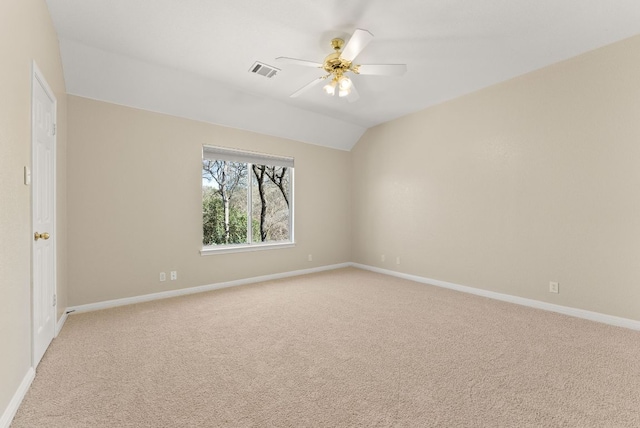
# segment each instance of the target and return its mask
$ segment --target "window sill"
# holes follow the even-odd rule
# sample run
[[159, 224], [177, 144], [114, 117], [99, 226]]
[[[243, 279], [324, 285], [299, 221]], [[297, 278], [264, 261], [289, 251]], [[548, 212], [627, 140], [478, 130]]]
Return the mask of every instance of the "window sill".
[[295, 247], [295, 242], [282, 242], [278, 243], [256, 244], [246, 244], [232, 245], [221, 247], [206, 247], [201, 249], [200, 252], [201, 256], [205, 256], [209, 255], [234, 253], [278, 249], [290, 248]]

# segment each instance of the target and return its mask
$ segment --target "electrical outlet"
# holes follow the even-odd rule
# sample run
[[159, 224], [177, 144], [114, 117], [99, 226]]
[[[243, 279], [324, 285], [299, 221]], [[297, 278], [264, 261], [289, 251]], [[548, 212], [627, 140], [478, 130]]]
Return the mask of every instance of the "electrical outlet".
[[385, 262], [386, 259], [385, 255], [381, 255], [381, 262]]
[[313, 260], [312, 255], [313, 254], [309, 254], [308, 257], [308, 261], [311, 262]]
[[164, 272], [160, 272], [159, 277], [159, 279], [161, 282], [166, 281], [166, 273]]
[[173, 280], [177, 280], [177, 271], [171, 271], [171, 278], [172, 282]]
[[396, 259], [396, 264], [399, 265], [400, 265], [400, 259], [399, 255]]
[[557, 282], [551, 281], [549, 284], [549, 292], [558, 294], [559, 292], [559, 283]]

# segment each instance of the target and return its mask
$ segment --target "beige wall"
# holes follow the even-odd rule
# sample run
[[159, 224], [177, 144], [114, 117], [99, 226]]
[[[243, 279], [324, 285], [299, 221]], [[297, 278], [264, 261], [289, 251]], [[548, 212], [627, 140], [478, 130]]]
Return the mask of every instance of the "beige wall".
[[[352, 152], [353, 182], [353, 260], [357, 262], [479, 288], [633, 319], [640, 320], [640, 47], [640, 37], [636, 37], [368, 130]], [[560, 281], [560, 295], [548, 292], [549, 280]], [[402, 264], [394, 263], [399, 255]]]
[[[348, 177], [349, 153], [345, 152], [115, 105], [69, 95], [68, 182], [69, 233], [69, 285], [70, 305], [77, 305], [302, 269], [350, 261], [349, 192]], [[295, 158], [295, 248], [201, 256], [201, 151], [204, 144], [244, 149]], [[178, 271], [178, 281], [159, 282], [159, 272]], [[313, 262], [307, 262], [308, 253], [313, 255]]]
[[0, 237], [0, 416], [4, 411], [31, 365], [30, 290], [31, 238], [31, 188], [23, 184], [23, 167], [31, 164], [31, 87], [32, 61], [35, 60], [58, 99], [58, 202], [57, 221], [58, 241], [58, 292], [61, 311], [66, 307], [66, 253], [65, 249], [66, 199], [65, 165], [66, 147], [66, 95], [57, 38], [44, 0], [3, 0], [0, 5]]

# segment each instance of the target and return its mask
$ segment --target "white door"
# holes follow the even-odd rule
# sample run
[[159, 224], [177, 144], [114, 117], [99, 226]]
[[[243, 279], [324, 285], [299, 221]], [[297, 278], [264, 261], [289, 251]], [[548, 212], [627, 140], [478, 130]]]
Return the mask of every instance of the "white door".
[[56, 315], [55, 250], [56, 246], [55, 225], [55, 128], [56, 99], [34, 62], [33, 73], [32, 114], [32, 235], [33, 242], [32, 251], [32, 281], [33, 367], [37, 366], [53, 338], [55, 333]]

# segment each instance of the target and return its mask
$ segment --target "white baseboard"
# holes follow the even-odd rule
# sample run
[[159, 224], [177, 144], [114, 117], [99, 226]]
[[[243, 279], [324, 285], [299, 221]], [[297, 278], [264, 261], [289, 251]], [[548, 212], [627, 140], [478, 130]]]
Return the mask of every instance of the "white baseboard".
[[480, 289], [439, 280], [432, 279], [356, 263], [351, 263], [352, 266], [358, 268], [388, 275], [417, 282], [454, 290], [498, 300], [562, 314], [634, 330], [640, 330], [640, 321], [633, 320], [575, 308], [553, 304], [536, 300]]
[[10, 425], [35, 376], [35, 371], [33, 368], [29, 368], [20, 385], [14, 394], [6, 409], [5, 409], [0, 418], [0, 428], [8, 428]]
[[[196, 293], [272, 280], [349, 267], [354, 267], [413, 281], [476, 295], [507, 302], [549, 311], [611, 325], [640, 331], [640, 321], [613, 316], [581, 309], [558, 305], [540, 301], [491, 291], [453, 283], [394, 271], [357, 263], [343, 263], [313, 268], [261, 276], [225, 282], [156, 293], [69, 307], [66, 312], [85, 312], [138, 303]], [[58, 333], [66, 319], [67, 313], [58, 322]]]
[[69, 307], [67, 311], [76, 313], [92, 311], [127, 305], [174, 297], [226, 288], [249, 284], [314, 273], [324, 271], [348, 267], [353, 265], [350, 263], [338, 264], [281, 273], [267, 275], [231, 281], [187, 288], [167, 291], [131, 297]]
[[65, 323], [68, 317], [69, 308], [66, 308], [63, 314], [56, 324], [55, 337], [57, 337]]

